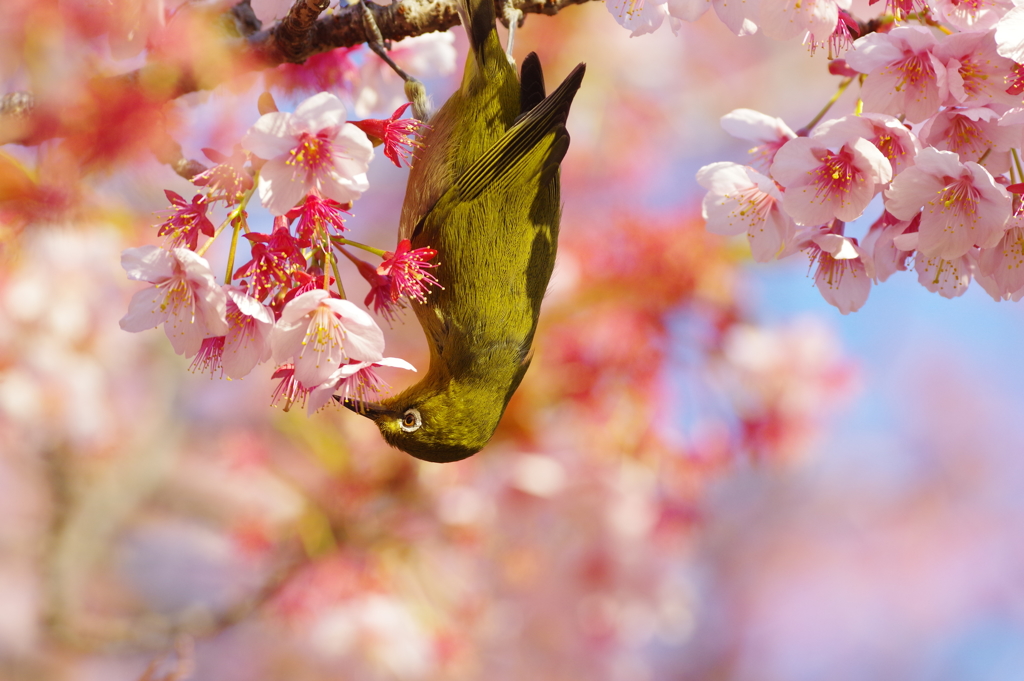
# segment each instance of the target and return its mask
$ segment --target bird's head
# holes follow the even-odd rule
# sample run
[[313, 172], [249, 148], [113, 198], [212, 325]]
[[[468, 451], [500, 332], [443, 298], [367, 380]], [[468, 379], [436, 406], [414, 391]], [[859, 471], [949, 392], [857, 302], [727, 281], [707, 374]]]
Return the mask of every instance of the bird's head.
[[420, 459], [440, 463], [457, 461], [473, 455], [485, 446], [496, 428], [506, 405], [503, 396], [493, 396], [488, 390], [452, 381], [441, 388], [420, 383], [411, 387], [399, 395], [377, 402], [366, 402], [350, 399], [343, 401], [346, 407], [374, 421], [388, 444]]

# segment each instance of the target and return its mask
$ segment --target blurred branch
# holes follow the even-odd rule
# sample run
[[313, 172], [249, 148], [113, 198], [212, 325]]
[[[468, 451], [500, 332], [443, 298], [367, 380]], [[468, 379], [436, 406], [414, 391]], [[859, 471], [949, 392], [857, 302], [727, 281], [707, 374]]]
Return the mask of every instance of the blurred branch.
[[[212, 88], [238, 71], [267, 69], [286, 63], [304, 63], [310, 56], [338, 48], [361, 45], [374, 37], [367, 34], [363, 11], [371, 13], [384, 41], [396, 41], [436, 31], [444, 31], [460, 23], [456, 8], [457, 0], [405, 0], [386, 6], [368, 2], [347, 6], [321, 15], [327, 0], [298, 0], [285, 19], [268, 28], [252, 32], [257, 23], [246, 0], [234, 6], [227, 15], [239, 37], [226, 39], [238, 66], [236, 70], [214, 73], [153, 62], [137, 70], [117, 76], [96, 79], [97, 91], [108, 93], [112, 90], [143, 91], [147, 84], [159, 83], [161, 101], [170, 101], [190, 92]], [[65, 124], [39, 113], [30, 93], [16, 92], [0, 97], [0, 144], [36, 144], [47, 139], [64, 136], [67, 132]], [[581, 4], [590, 0], [516, 0], [513, 5], [525, 14], [553, 15], [570, 5]], [[76, 121], [73, 112], [62, 112], [61, 121]]]
[[181, 145], [163, 130], [153, 146], [153, 152], [158, 161], [169, 166], [181, 177], [190, 181], [195, 177], [207, 170], [207, 166], [198, 161], [185, 158]]

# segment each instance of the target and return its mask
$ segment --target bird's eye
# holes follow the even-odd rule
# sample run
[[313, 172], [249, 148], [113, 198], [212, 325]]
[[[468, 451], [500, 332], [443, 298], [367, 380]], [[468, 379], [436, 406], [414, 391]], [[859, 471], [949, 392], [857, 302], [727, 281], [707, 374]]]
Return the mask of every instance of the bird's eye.
[[404, 432], [413, 432], [420, 428], [422, 424], [422, 421], [420, 413], [417, 408], [410, 408], [405, 411], [400, 422], [400, 426]]

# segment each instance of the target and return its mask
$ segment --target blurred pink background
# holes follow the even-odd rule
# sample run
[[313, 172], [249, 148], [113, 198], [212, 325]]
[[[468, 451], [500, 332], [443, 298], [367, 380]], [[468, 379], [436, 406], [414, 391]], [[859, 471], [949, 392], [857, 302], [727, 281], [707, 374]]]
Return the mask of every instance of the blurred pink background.
[[[694, 173], [704, 163], [744, 160], [746, 145], [720, 131], [718, 117], [741, 106], [782, 117], [796, 130], [813, 117], [835, 89], [823, 55], [756, 35], [738, 40], [710, 15], [681, 29], [632, 39], [597, 2], [530, 18], [518, 35], [517, 55], [539, 51], [550, 86], [582, 60], [589, 68], [568, 124], [573, 143], [563, 167], [562, 246], [538, 338], [537, 357], [490, 447], [468, 461], [445, 465], [420, 463], [382, 444], [374, 425], [340, 409], [309, 415], [270, 408], [270, 369], [235, 382], [191, 374], [159, 330], [132, 335], [117, 328], [134, 289], [118, 265], [122, 248], [157, 241], [152, 212], [166, 209], [163, 188], [190, 195], [190, 185], [150, 157], [72, 181], [86, 197], [72, 216], [6, 231], [0, 289], [0, 679], [7, 680], [548, 679], [798, 681], [802, 679], [996, 680], [1024, 677], [1024, 483], [1019, 308], [973, 292], [951, 302], [925, 292], [908, 272], [875, 289], [864, 310], [844, 318], [819, 297], [800, 257], [771, 267], [751, 265], [743, 244], [703, 233]], [[257, 116], [258, 78], [183, 97], [179, 140], [191, 159], [206, 145], [227, 151]], [[377, 158], [348, 227], [364, 241], [391, 247], [406, 173]], [[427, 365], [419, 329], [409, 320], [387, 332], [390, 353]], [[36, 82], [68, 75], [27, 48]], [[441, 102], [457, 81], [453, 77], [427, 80], [435, 102]], [[42, 43], [60, 42], [56, 27], [32, 26]], [[6, 153], [34, 164], [35, 150], [5, 146]], [[219, 243], [208, 253], [218, 272], [226, 256]], [[461, 29], [455, 29], [459, 67], [466, 53]], [[855, 96], [847, 92], [835, 111], [849, 112]], [[353, 300], [366, 293], [349, 270]], [[278, 96], [282, 109], [305, 96]], [[25, 86], [14, 73], [5, 91]]]

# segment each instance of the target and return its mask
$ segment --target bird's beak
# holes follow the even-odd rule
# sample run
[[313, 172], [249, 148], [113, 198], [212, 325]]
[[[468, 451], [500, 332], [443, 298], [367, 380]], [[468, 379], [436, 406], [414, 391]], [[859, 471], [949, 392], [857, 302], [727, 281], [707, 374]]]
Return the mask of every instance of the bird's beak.
[[382, 406], [374, 403], [348, 398], [343, 398], [335, 395], [335, 399], [342, 403], [343, 406], [356, 413], [376, 421], [388, 411]]

